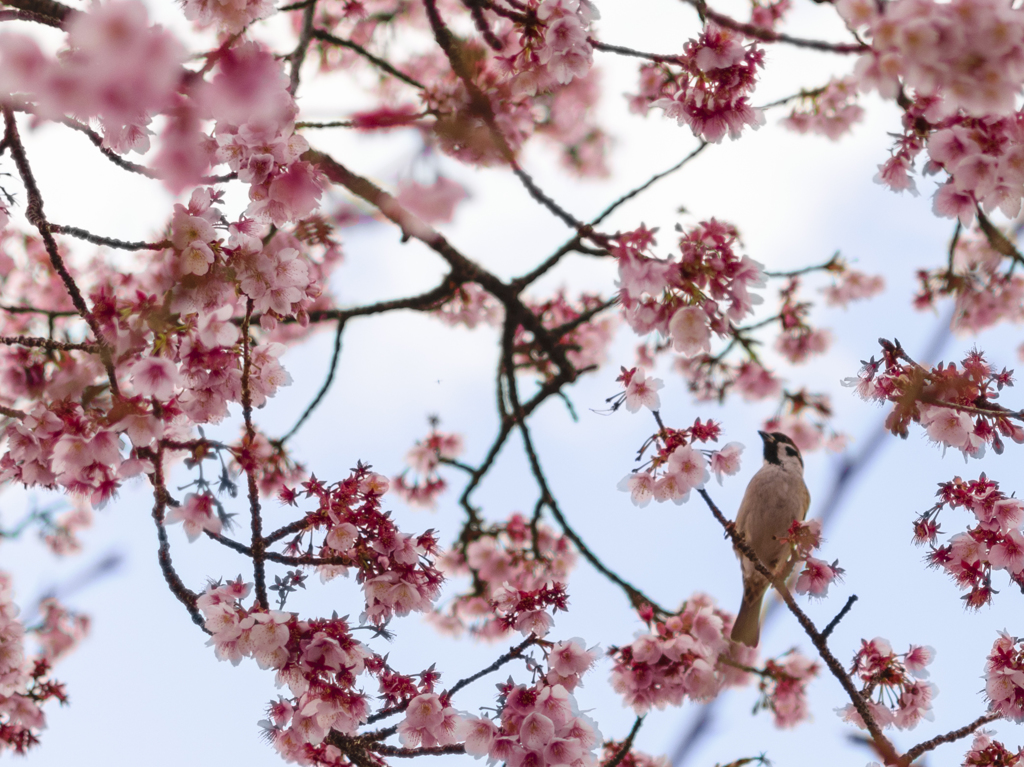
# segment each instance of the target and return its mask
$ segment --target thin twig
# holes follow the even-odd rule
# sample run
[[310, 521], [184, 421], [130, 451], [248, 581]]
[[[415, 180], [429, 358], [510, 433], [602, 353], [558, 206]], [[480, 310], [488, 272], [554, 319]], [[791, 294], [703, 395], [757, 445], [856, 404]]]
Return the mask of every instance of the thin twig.
[[313, 413], [327, 394], [334, 379], [339, 361], [342, 343], [342, 337], [345, 324], [345, 319], [338, 321], [334, 339], [333, 349], [327, 377], [324, 383], [313, 400], [288, 432], [273, 444], [281, 446], [295, 434]]
[[923, 754], [934, 749], [938, 746], [946, 743], [950, 743], [963, 738], [972, 733], [980, 727], [1001, 718], [1001, 715], [995, 712], [990, 712], [979, 717], [969, 724], [957, 729], [923, 742], [908, 750], [904, 756], [905, 763], [909, 765]]
[[780, 42], [806, 49], [845, 54], [859, 54], [870, 50], [870, 46], [860, 43], [833, 43], [825, 41], [795, 37], [752, 24], [740, 22], [724, 14], [715, 11], [707, 7], [705, 0], [682, 0], [695, 7], [702, 16], [713, 21], [721, 26], [738, 31], [749, 37], [768, 43]]
[[424, 85], [409, 75], [397, 69], [389, 63], [371, 53], [361, 46], [351, 41], [340, 38], [323, 29], [315, 28], [312, 34], [315, 39], [335, 45], [351, 49], [369, 61], [382, 70], [402, 81], [420, 90], [424, 89]]
[[87, 305], [81, 292], [63, 261], [43, 210], [43, 200], [18, 133], [16, 120], [10, 106], [3, 106], [5, 124], [4, 140], [9, 148], [26, 190], [28, 203], [25, 214], [27, 219], [39, 232], [53, 268], [61, 279], [75, 308], [87, 323], [101, 347], [99, 352], [108, 377], [111, 393], [119, 399], [120, 393], [111, 353], [97, 320]]
[[822, 630], [821, 635], [823, 639], [827, 639], [838, 625], [843, 618], [847, 615], [858, 598], [856, 595], [851, 595], [848, 599], [844, 606], [828, 625]]
[[156, 242], [136, 241], [132, 242], [94, 234], [84, 229], [78, 227], [55, 224], [50, 224], [51, 231], [73, 237], [96, 244], [130, 251], [145, 250], [157, 251], [171, 247], [171, 242], [167, 240]]
[[85, 351], [91, 353], [98, 353], [101, 348], [100, 344], [90, 343], [82, 343], [60, 342], [44, 338], [20, 335], [21, 336], [0, 336], [0, 344], [12, 346], [21, 346], [29, 348], [41, 348], [51, 351]]
[[310, 0], [303, 10], [301, 31], [295, 48], [288, 58], [290, 63], [290, 74], [288, 91], [292, 96], [296, 95], [300, 80], [300, 71], [308, 51], [314, 32], [313, 24], [316, 8], [316, 0]]

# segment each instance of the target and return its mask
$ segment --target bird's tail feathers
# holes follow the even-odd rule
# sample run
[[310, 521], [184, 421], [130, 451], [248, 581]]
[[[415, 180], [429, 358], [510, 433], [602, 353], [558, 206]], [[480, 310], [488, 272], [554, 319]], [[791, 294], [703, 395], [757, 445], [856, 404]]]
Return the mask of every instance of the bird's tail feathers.
[[759, 642], [762, 603], [765, 590], [751, 592], [745, 590], [739, 612], [735, 620], [731, 633], [731, 639], [751, 647], [756, 647]]

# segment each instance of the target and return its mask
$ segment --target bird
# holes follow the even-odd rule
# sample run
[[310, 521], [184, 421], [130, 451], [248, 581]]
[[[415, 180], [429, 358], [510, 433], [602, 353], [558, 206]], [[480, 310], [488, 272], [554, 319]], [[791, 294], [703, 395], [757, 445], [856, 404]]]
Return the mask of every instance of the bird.
[[[764, 566], [784, 579], [789, 573], [778, 570], [789, 561], [789, 545], [781, 540], [794, 521], [803, 521], [810, 505], [810, 495], [803, 478], [803, 462], [799, 448], [790, 437], [780, 432], [758, 431], [764, 445], [764, 462], [747, 486], [735, 520], [735, 528], [752, 548]], [[759, 642], [762, 600], [770, 582], [755, 569], [754, 564], [737, 549], [743, 576], [743, 593], [741, 605], [731, 632], [731, 640], [756, 648]]]

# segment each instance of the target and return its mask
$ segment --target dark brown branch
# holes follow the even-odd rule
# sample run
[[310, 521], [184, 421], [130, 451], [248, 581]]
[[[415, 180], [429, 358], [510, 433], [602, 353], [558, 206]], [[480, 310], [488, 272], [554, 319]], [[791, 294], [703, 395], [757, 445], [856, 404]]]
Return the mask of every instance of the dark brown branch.
[[41, 309], [34, 307], [0, 305], [0, 311], [4, 311], [13, 314], [39, 314], [47, 316], [51, 320], [58, 317], [75, 317], [79, 316], [77, 311], [60, 311]]
[[308, 524], [305, 519], [300, 519], [282, 527], [268, 535], [264, 538], [265, 544], [268, 546], [289, 535], [298, 533], [308, 529]]
[[636, 736], [644, 720], [644, 716], [638, 716], [635, 721], [634, 724], [619, 750], [612, 759], [599, 767], [617, 767], [629, 752]]
[[324, 383], [313, 400], [308, 406], [290, 430], [273, 444], [281, 446], [295, 434], [308, 419], [323, 400], [330, 388], [335, 376], [340, 356], [345, 319], [340, 319], [337, 324], [332, 354], [327, 377]]
[[519, 401], [516, 383], [512, 366], [510, 347], [505, 355], [506, 382], [513, 418], [521, 433], [533, 476], [538, 485], [543, 503], [549, 508], [564, 532], [595, 569], [618, 586], [623, 589], [635, 609], [647, 604], [660, 613], [666, 615], [671, 614], [603, 564], [569, 525], [549, 487], [531, 438], [529, 429], [525, 422], [525, 415]]
[[171, 243], [167, 240], [153, 243], [142, 241], [126, 241], [94, 234], [84, 229], [78, 227], [55, 224], [50, 224], [51, 231], [73, 237], [99, 245], [130, 251], [145, 250], [157, 251], [170, 247]]
[[[5, 123], [4, 141], [9, 148], [26, 190], [28, 204], [25, 213], [28, 220], [39, 232], [54, 269], [62, 281], [77, 311], [88, 324], [101, 348], [99, 352], [108, 377], [111, 393], [116, 397], [121, 397], [111, 353], [95, 317], [89, 309], [81, 292], [63, 261], [43, 210], [43, 200], [18, 133], [15, 117], [10, 107], [4, 105], [3, 112]], [[44, 0], [47, 4], [53, 0]]]
[[[86, 125], [69, 117], [60, 118], [60, 122], [66, 126], [84, 134], [100, 151], [107, 159], [122, 169], [156, 180], [160, 180], [160, 175], [152, 169], [140, 164], [128, 160], [104, 145], [103, 137]], [[200, 182], [206, 184], [215, 184], [237, 179], [237, 173], [232, 172], [225, 174], [204, 176], [200, 178]]]
[[486, 668], [474, 674], [459, 681], [443, 693], [442, 697], [447, 699], [452, 697], [459, 691], [480, 678], [497, 670], [506, 663], [516, 658], [521, 657], [523, 651], [536, 643], [538, 639], [535, 635], [531, 635], [525, 640], [512, 648], [506, 653], [499, 657], [496, 661]]
[[[245, 467], [251, 522], [251, 557], [253, 562], [254, 580], [257, 601], [261, 607], [268, 610], [269, 604], [265, 579], [265, 552], [266, 544], [262, 536], [262, 520], [258, 486], [256, 479], [256, 468], [247, 461]], [[246, 436], [246, 447], [251, 449], [254, 445], [256, 435], [252, 417], [251, 371], [252, 365], [249, 329], [253, 308], [253, 298], [247, 298], [246, 313], [241, 329], [243, 344], [243, 366], [241, 386], [241, 397]]]
[[[639, 186], [629, 191], [610, 204], [595, 218], [589, 222], [589, 227], [596, 227], [622, 205], [640, 194], [658, 181], [670, 175], [684, 166], [703, 151], [708, 146], [707, 142], [701, 141], [698, 147], [669, 169], [656, 174]], [[556, 265], [567, 253], [581, 249], [580, 235], [576, 236], [567, 242], [532, 271], [513, 280], [512, 285], [521, 289], [531, 284], [537, 279]]]
[[158, 552], [158, 561], [166, 583], [174, 596], [183, 604], [196, 625], [203, 627], [205, 622], [197, 607], [197, 594], [186, 587], [175, 570], [170, 555], [170, 546], [164, 519], [170, 496], [166, 489], [163, 471], [163, 451], [159, 450], [155, 452], [148, 450], [140, 450], [140, 455], [151, 459], [154, 469], [149, 481], [153, 487], [155, 500], [152, 515], [157, 528], [159, 545]]
[[950, 743], [963, 738], [971, 734], [980, 727], [1001, 718], [999, 714], [994, 712], [990, 712], [979, 717], [969, 724], [957, 729], [918, 744], [906, 752], [903, 758], [906, 764], [910, 764], [923, 754], [934, 749], [938, 746], [946, 743]]
[[445, 746], [411, 748], [397, 747], [380, 744], [375, 744], [369, 749], [376, 753], [387, 756], [412, 758], [422, 756], [439, 755], [462, 754], [466, 753], [464, 744], [457, 744]]
[[809, 266], [789, 271], [769, 271], [764, 272], [765, 276], [771, 278], [790, 278], [800, 276], [817, 271], [836, 271], [840, 267], [841, 257], [838, 251], [831, 256], [829, 260], [821, 264]]
[[309, 46], [313, 37], [314, 29], [313, 23], [316, 9], [316, 0], [311, 0], [304, 8], [302, 16], [302, 26], [296, 47], [289, 56], [290, 66], [290, 76], [289, 93], [295, 96], [298, 89], [300, 78], [300, 71], [307, 55]]
[[838, 43], [795, 37], [752, 24], [742, 22], [708, 8], [704, 0], [682, 0], [695, 7], [702, 16], [713, 21], [721, 26], [740, 32], [749, 37], [767, 43], [780, 42], [806, 49], [845, 54], [859, 54], [870, 50], [870, 46], [860, 43]]
[[0, 12], [0, 22], [15, 20], [20, 20], [38, 23], [58, 28], [61, 28], [61, 23], [52, 17], [30, 11], [12, 10], [4, 10]]
[[62, 27], [66, 20], [78, 11], [68, 6], [55, 0], [4, 0], [4, 4], [47, 20], [43, 22], [56, 27]]
[[382, 70], [408, 84], [420, 90], [424, 89], [424, 85], [412, 77], [397, 69], [387, 62], [371, 53], [361, 46], [353, 42], [339, 38], [324, 29], [315, 28], [312, 35], [315, 39], [352, 50]]
[[827, 639], [845, 616], [847, 615], [858, 598], [856, 595], [851, 595], [848, 599], [844, 606], [828, 625], [822, 630], [821, 635], [823, 639]]
[[338, 127], [349, 128], [355, 127], [355, 123], [351, 121], [345, 120], [343, 121], [317, 122], [299, 122], [295, 124], [295, 129], [322, 129]]
[[645, 52], [622, 46], [619, 46], [601, 42], [593, 38], [588, 38], [588, 40], [593, 47], [598, 50], [630, 57], [640, 58], [662, 63], [680, 63], [680, 54], [658, 54]]
[[578, 372], [566, 356], [566, 352], [543, 326], [540, 320], [519, 300], [517, 291], [455, 249], [442, 235], [406, 210], [391, 196], [366, 179], [355, 174], [326, 154], [311, 149], [303, 158], [318, 165], [328, 178], [375, 206], [388, 218], [401, 228], [405, 237], [420, 240], [447, 261], [453, 270], [453, 279], [476, 282], [505, 305], [506, 321], [516, 321], [532, 334], [559, 370], [559, 378], [563, 383], [574, 381]]
[[7, 417], [7, 418], [22, 419], [27, 415], [24, 411], [0, 405], [0, 415]]
[[91, 353], [98, 353], [102, 347], [98, 344], [92, 343], [82, 343], [60, 342], [44, 338], [20, 335], [21, 336], [0, 336], [0, 344], [12, 346], [21, 346], [31, 348], [42, 348], [51, 351], [85, 351]]

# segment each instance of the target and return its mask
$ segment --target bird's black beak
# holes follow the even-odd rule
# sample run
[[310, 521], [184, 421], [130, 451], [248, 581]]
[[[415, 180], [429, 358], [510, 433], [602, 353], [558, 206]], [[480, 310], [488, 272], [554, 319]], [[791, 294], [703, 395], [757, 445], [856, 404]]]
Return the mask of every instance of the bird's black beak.
[[762, 440], [767, 443], [773, 440], [770, 434], [764, 431], [757, 431]]

